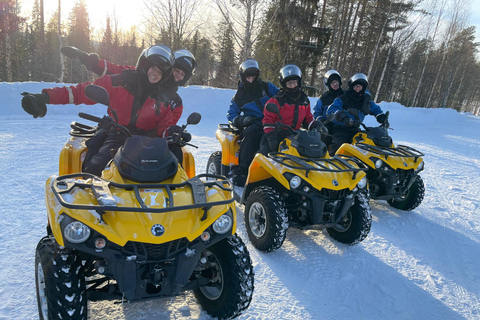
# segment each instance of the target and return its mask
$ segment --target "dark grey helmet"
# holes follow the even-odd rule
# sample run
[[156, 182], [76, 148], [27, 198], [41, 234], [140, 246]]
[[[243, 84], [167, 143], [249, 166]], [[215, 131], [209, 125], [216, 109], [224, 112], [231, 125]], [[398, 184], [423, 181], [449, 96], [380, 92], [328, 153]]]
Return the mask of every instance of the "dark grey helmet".
[[254, 59], [248, 59], [242, 63], [239, 68], [239, 73], [240, 81], [243, 82], [245, 81], [246, 77], [253, 76], [257, 77], [258, 79], [260, 72], [258, 62]]
[[368, 79], [366, 75], [362, 73], [356, 73], [358, 74], [354, 74], [349, 80], [348, 83], [349, 89], [353, 88], [356, 84], [361, 84], [363, 87], [363, 91], [365, 91], [367, 89], [368, 85]]
[[339, 72], [335, 70], [331, 69], [326, 72], [324, 76], [324, 84], [327, 89], [330, 89], [330, 85], [333, 80], [338, 80], [341, 87], [342, 83], [342, 78]]
[[302, 84], [302, 73], [299, 67], [295, 65], [291, 64], [288, 64], [281, 68], [280, 73], [279, 80], [282, 87], [285, 88], [286, 86], [286, 82], [297, 79], [299, 83], [298, 84], [299, 88]]
[[174, 64], [174, 68], [178, 68], [185, 72], [185, 76], [183, 80], [180, 81], [176, 84], [179, 86], [184, 86], [194, 73], [197, 67], [197, 63], [193, 54], [189, 51], [185, 49], [175, 51], [174, 56], [175, 60]]

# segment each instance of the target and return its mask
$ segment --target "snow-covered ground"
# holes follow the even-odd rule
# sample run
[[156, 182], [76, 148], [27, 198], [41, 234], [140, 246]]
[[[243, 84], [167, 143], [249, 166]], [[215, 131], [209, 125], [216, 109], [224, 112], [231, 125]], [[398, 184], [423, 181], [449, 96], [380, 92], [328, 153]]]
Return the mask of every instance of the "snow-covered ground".
[[[391, 134], [395, 142], [411, 146], [425, 153], [425, 170], [422, 174], [426, 187], [425, 201], [410, 213], [391, 208], [385, 201], [371, 201], [373, 224], [369, 236], [360, 244], [352, 247], [337, 242], [322, 231], [301, 231], [290, 228], [284, 245], [277, 251], [267, 254], [258, 251], [249, 244], [243, 221], [243, 206], [237, 206], [238, 232], [247, 244], [254, 264], [255, 290], [251, 306], [239, 319], [436, 319], [480, 319], [480, 155], [480, 118], [448, 109], [429, 109], [407, 108], [395, 103], [381, 103], [382, 109], [390, 111]], [[101, 116], [107, 111], [105, 106], [49, 106], [47, 117], [35, 119], [23, 112], [20, 103], [22, 91], [40, 92], [42, 88], [56, 85], [48, 83], [0, 83], [0, 319], [38, 319], [34, 277], [34, 252], [38, 240], [45, 235], [46, 215], [44, 196], [45, 179], [57, 172], [59, 152], [68, 137], [69, 125], [73, 120], [88, 123], [76, 116], [81, 111]], [[197, 172], [204, 172], [208, 156], [220, 147], [214, 135], [218, 123], [225, 123], [225, 114], [234, 91], [192, 86], [179, 89], [186, 108], [181, 123], [190, 112], [197, 111], [204, 115], [201, 123], [188, 129], [194, 136], [191, 142], [201, 146], [194, 150]], [[107, 302], [90, 303], [89, 319], [211, 319], [199, 307], [191, 293], [176, 298], [126, 304]]]

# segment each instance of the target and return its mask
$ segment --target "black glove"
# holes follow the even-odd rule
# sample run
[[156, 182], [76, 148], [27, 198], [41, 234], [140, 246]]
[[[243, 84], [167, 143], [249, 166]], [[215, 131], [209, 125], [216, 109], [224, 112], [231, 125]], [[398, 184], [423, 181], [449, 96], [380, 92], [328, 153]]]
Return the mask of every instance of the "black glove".
[[103, 69], [98, 67], [97, 66], [99, 59], [98, 55], [95, 53], [91, 53], [89, 54], [75, 47], [67, 46], [60, 49], [62, 54], [70, 58], [78, 61], [85, 66], [87, 70], [92, 71], [99, 75], [103, 74]]
[[191, 135], [191, 134], [185, 131], [184, 130], [181, 134], [182, 139], [184, 142], [188, 142], [191, 141], [192, 136]]
[[314, 120], [310, 125], [310, 131], [315, 130], [323, 134], [324, 134], [328, 133], [328, 129], [325, 127], [321, 121]]
[[49, 97], [48, 93], [30, 94], [32, 93], [24, 92], [22, 93], [23, 97], [21, 103], [22, 107], [26, 112], [30, 114], [35, 118], [40, 117], [45, 117], [47, 110], [46, 104], [49, 103]]
[[376, 117], [377, 122], [382, 124], [388, 121], [388, 116], [387, 118], [386, 114], [382, 113], [380, 115], [379, 113]]
[[278, 151], [279, 143], [276, 131], [271, 131], [270, 133], [266, 134], [266, 137], [268, 141], [269, 148], [271, 152], [276, 152]]
[[238, 116], [233, 119], [232, 123], [235, 128], [239, 129], [239, 130], [243, 128], [243, 124], [244, 118], [243, 116]]
[[252, 116], [246, 116], [245, 118], [244, 116], [243, 123], [243, 127], [247, 127], [254, 123], [255, 122], [257, 118]]
[[337, 112], [336, 116], [336, 120], [342, 122], [347, 126], [353, 126], [354, 124], [354, 123], [353, 119], [349, 117], [347, 113], [343, 110], [338, 112]]
[[180, 133], [182, 132], [182, 128], [181, 127], [177, 125], [172, 125], [174, 126], [170, 126], [167, 131], [167, 136], [172, 136], [176, 133]]

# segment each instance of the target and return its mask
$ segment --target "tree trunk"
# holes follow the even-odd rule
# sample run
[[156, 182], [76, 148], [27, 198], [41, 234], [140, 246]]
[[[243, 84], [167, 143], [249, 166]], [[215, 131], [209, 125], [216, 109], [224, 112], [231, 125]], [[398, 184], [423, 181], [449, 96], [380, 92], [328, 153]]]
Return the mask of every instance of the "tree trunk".
[[[62, 43], [61, 24], [61, 0], [58, 0], [58, 27], [59, 45], [60, 49], [61, 49], [63, 45]], [[63, 56], [60, 52], [60, 57], [61, 73], [59, 78], [59, 82], [63, 82], [64, 80], [63, 81], [65, 74], [65, 65], [63, 57]]]
[[386, 14], [384, 24], [383, 22], [382, 28], [379, 34], [377, 41], [370, 63], [367, 75], [369, 77], [371, 77], [373, 66], [379, 49], [381, 40], [383, 36], [383, 33], [387, 24], [388, 20], [391, 10], [393, 1], [391, 1], [390, 4], [389, 8]]
[[355, 38], [355, 42], [353, 46], [353, 51], [352, 51], [350, 64], [348, 72], [347, 77], [350, 77], [353, 71], [356, 61], [356, 57], [359, 40], [360, 38], [361, 28], [365, 14], [367, 2], [367, 0], [363, 0], [362, 5], [362, 9], [360, 15], [359, 22], [357, 26], [357, 32]]

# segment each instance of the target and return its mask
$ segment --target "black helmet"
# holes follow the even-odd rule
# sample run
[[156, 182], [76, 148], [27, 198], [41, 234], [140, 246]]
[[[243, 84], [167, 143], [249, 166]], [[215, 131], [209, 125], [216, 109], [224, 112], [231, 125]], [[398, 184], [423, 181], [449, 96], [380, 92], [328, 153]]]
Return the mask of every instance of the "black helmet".
[[295, 65], [291, 64], [288, 64], [281, 68], [280, 73], [279, 79], [280, 83], [283, 88], [286, 88], [286, 82], [290, 81], [291, 80], [298, 80], [298, 86], [299, 88], [302, 84], [302, 73], [299, 67]]
[[162, 77], [159, 83], [165, 82], [172, 72], [173, 68], [174, 60], [174, 56], [171, 50], [168, 46], [164, 45], [155, 45], [142, 51], [137, 62], [136, 70], [141, 71], [147, 72], [153, 65], [157, 66], [162, 72]]
[[368, 80], [366, 75], [362, 73], [359, 73], [355, 74], [349, 79], [348, 84], [349, 90], [353, 89], [353, 88], [356, 84], [360, 84], [363, 86], [362, 93], [363, 91], [364, 93], [368, 86]]
[[258, 62], [254, 59], [248, 59], [242, 63], [239, 68], [239, 74], [240, 80], [241, 82], [245, 82], [246, 77], [254, 76], [258, 79], [260, 72]]
[[178, 68], [185, 72], [185, 78], [177, 83], [178, 86], [184, 86], [191, 77], [195, 72], [197, 65], [195, 58], [191, 52], [185, 49], [175, 51], [174, 56], [175, 60], [174, 64], [174, 68]]
[[341, 87], [342, 83], [342, 78], [339, 72], [335, 70], [332, 69], [327, 71], [324, 76], [324, 84], [327, 89], [331, 89], [330, 86], [330, 85], [334, 80], [338, 80]]

